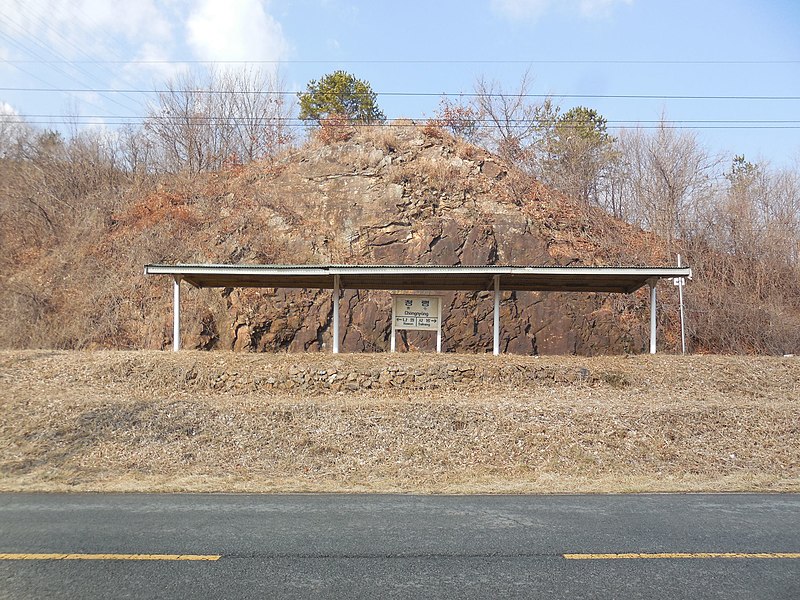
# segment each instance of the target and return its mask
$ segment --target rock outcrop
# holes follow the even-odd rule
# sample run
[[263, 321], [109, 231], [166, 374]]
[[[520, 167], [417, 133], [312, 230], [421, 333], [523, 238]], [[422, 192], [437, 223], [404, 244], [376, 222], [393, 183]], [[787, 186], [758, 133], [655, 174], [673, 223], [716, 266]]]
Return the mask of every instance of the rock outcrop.
[[[487, 265], [617, 264], [641, 259], [622, 238], [637, 240], [649, 262], [647, 236], [601, 213], [583, 209], [532, 181], [519, 193], [519, 175], [484, 150], [409, 124], [359, 130], [348, 140], [327, 145], [309, 144], [281, 163], [270, 167], [249, 166], [236, 173], [217, 175], [212, 194], [204, 190], [187, 206], [198, 213], [192, 248], [178, 248], [165, 262], [181, 262]], [[501, 305], [502, 351], [523, 354], [585, 354], [639, 352], [645, 349], [647, 306], [643, 295], [627, 297], [604, 294], [506, 292]], [[190, 347], [261, 351], [317, 351], [330, 349], [332, 309], [330, 290], [229, 289], [200, 293], [191, 304], [186, 342]], [[443, 293], [443, 351], [484, 352], [491, 350], [493, 294], [487, 291], [474, 293]], [[390, 293], [347, 289], [342, 299], [342, 351], [386, 351], [390, 345]], [[400, 335], [398, 350], [432, 350], [436, 343], [431, 333], [411, 332]], [[617, 255], [591, 240], [596, 229], [620, 238]], [[167, 345], [167, 327], [161, 340], [150, 345]], [[206, 223], [214, 208], [218, 217]]]

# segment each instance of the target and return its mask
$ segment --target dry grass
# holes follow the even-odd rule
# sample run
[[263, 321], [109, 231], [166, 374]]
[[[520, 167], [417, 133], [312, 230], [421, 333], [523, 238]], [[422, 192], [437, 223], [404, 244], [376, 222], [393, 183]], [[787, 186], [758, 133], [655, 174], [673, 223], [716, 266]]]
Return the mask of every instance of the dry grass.
[[[207, 491], [296, 492], [308, 491], [468, 493], [800, 490], [800, 359], [707, 356], [569, 357], [546, 358], [416, 354], [394, 355], [269, 355], [187, 352], [25, 352], [0, 352], [0, 490]], [[331, 388], [329, 380], [334, 371], [348, 382], [372, 374], [376, 383], [371, 389]]]

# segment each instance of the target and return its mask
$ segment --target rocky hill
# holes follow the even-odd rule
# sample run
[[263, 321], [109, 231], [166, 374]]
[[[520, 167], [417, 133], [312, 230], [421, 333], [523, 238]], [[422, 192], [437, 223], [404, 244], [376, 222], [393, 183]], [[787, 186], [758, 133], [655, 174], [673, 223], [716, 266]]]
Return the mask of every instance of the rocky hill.
[[[328, 144], [317, 140], [276, 161], [231, 167], [221, 172], [171, 178], [118, 190], [113, 200], [90, 208], [81, 226], [46, 249], [23, 244], [11, 249], [13, 270], [3, 277], [5, 337], [8, 346], [159, 348], [169, 346], [171, 335], [171, 286], [164, 278], [144, 278], [141, 267], [150, 262], [405, 264], [466, 265], [567, 265], [672, 264], [658, 239], [596, 210], [581, 206], [525, 178], [487, 152], [435, 130], [397, 122], [390, 127], [356, 128]], [[329, 350], [332, 311], [329, 291], [266, 289], [192, 290], [184, 294], [185, 347], [267, 351]], [[648, 306], [644, 292], [636, 295], [536, 293], [504, 293], [502, 305], [502, 350], [522, 354], [642, 352], [647, 338]], [[443, 347], [446, 351], [484, 352], [491, 348], [491, 297], [490, 293], [445, 293], [444, 304]], [[389, 346], [390, 316], [389, 293], [347, 290], [343, 297], [343, 351], [383, 351]], [[432, 349], [435, 343], [427, 333], [411, 333], [400, 342], [399, 349]], [[664, 344], [674, 345], [676, 330], [670, 293], [663, 317]]]

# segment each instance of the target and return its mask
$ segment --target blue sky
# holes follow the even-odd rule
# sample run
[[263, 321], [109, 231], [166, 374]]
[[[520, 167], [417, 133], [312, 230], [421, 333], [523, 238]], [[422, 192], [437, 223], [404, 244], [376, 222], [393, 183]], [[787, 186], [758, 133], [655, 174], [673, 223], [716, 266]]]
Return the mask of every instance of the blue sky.
[[[793, 0], [509, 0], [401, 2], [326, 0], [140, 0], [124, 3], [105, 0], [1, 0], [0, 11], [0, 101], [2, 109], [58, 126], [65, 115], [81, 115], [110, 128], [123, 117], [141, 117], [145, 114], [147, 95], [136, 93], [37, 91], [31, 89], [152, 90], [183, 69], [200, 68], [196, 61], [278, 61], [288, 90], [303, 90], [308, 81], [340, 68], [370, 82], [387, 117], [423, 118], [434, 114], [441, 93], [469, 92], [480, 75], [512, 92], [527, 69], [533, 78], [532, 93], [551, 94], [564, 109], [580, 104], [596, 108], [613, 126], [637, 123], [648, 125], [662, 117], [697, 129], [697, 134], [710, 151], [768, 160], [778, 167], [800, 163], [800, 2]], [[783, 99], [670, 99], [663, 96], [769, 96]], [[651, 95], [659, 98], [576, 98], [572, 95]], [[261, 65], [271, 70], [277, 63], [267, 62]], [[388, 92], [412, 94], [387, 97]]]

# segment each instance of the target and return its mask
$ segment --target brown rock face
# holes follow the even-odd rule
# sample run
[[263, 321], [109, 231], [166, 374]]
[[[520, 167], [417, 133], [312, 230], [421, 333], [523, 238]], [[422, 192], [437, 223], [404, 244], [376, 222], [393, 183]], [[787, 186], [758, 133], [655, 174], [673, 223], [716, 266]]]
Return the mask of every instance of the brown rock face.
[[[414, 125], [361, 130], [348, 141], [325, 146], [309, 145], [270, 176], [249, 172], [230, 185], [227, 197], [248, 197], [247, 223], [235, 230], [236, 210], [222, 212], [207, 243], [214, 246], [215, 261], [240, 262], [375, 264], [487, 265], [496, 264], [537, 265], [597, 262], [564, 241], [564, 219], [559, 219], [558, 207], [544, 196], [550, 192], [537, 188], [523, 201], [513, 199], [505, 182], [509, 169], [486, 152], [453, 140], [427, 136]], [[517, 354], [605, 353], [638, 352], [645, 348], [646, 305], [635, 298], [619, 308], [609, 294], [506, 293], [501, 304], [502, 350]], [[236, 290], [208, 293], [201, 323], [186, 333], [189, 345], [253, 351], [319, 351], [331, 349], [332, 309], [330, 290]], [[390, 347], [390, 292], [344, 290], [341, 307], [342, 351], [386, 351]], [[443, 351], [491, 352], [493, 295], [488, 291], [473, 293], [443, 293]], [[435, 349], [433, 334], [409, 331], [398, 336], [398, 350]], [[549, 222], [558, 223], [559, 233]]]

